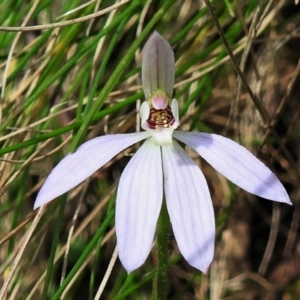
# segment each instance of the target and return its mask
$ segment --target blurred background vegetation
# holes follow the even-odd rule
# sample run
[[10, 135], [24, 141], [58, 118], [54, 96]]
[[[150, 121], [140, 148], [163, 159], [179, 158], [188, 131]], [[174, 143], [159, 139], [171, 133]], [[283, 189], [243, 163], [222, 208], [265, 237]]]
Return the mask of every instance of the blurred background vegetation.
[[[172, 233], [170, 233], [169, 299], [248, 299], [300, 299], [299, 185], [300, 181], [300, 123], [299, 119], [300, 87], [299, 75], [300, 39], [300, 6], [293, 1], [235, 0], [216, 0], [210, 2], [221, 28], [218, 28], [203, 0], [129, 0], [125, 1], [95, 0], [90, 1], [76, 0], [1, 0], [0, 8], [0, 34], [0, 84], [1, 88], [0, 109], [0, 265], [1, 299], [103, 299], [151, 299], [151, 281], [155, 273], [151, 254], [143, 266], [128, 276], [117, 258], [114, 225], [115, 193], [119, 176], [137, 147], [132, 147], [120, 154], [86, 181], [61, 198], [49, 203], [45, 209], [38, 212], [32, 209], [36, 195], [46, 177], [58, 161], [84, 141], [99, 135], [139, 131], [138, 107], [143, 99], [140, 68], [142, 47], [155, 29], [168, 40], [174, 49], [176, 61], [176, 83], [174, 96], [179, 100], [181, 122], [180, 129], [213, 132], [232, 138], [249, 149], [274, 171], [286, 188], [294, 205], [293, 207], [257, 198], [241, 190], [226, 180], [197, 155], [189, 152], [203, 171], [208, 181], [215, 209], [217, 230], [215, 259], [206, 275], [194, 269], [181, 257]], [[234, 61], [229, 57], [224, 38], [234, 55]], [[243, 77], [237, 76], [237, 67]]]

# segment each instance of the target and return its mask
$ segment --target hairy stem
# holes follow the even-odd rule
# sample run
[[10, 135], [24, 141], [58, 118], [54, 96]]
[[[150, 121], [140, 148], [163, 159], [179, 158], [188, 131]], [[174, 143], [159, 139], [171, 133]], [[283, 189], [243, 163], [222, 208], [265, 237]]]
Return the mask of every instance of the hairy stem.
[[163, 201], [162, 209], [161, 210], [157, 225], [156, 234], [156, 247], [157, 269], [157, 274], [154, 278], [153, 283], [153, 287], [152, 300], [162, 300], [167, 299], [168, 285], [168, 275], [167, 277], [168, 269], [169, 252], [168, 245], [168, 238], [170, 226], [170, 221], [169, 216], [167, 210], [165, 201]]

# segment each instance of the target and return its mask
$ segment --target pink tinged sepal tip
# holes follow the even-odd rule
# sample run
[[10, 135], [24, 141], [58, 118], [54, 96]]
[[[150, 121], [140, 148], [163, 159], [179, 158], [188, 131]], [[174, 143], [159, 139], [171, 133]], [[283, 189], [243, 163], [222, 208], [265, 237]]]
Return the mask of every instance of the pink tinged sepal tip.
[[141, 133], [108, 135], [95, 138], [85, 143], [79, 147], [75, 153], [68, 154], [65, 158], [60, 161], [47, 178], [40, 191], [34, 204], [34, 209], [35, 209], [45, 204], [73, 188], [85, 180], [117, 154], [128, 147], [146, 138], [149, 134], [146, 132], [139, 132]]
[[286, 191], [281, 183], [271, 170], [267, 167], [250, 152], [245, 148], [232, 140], [219, 135], [214, 134], [191, 132], [186, 132], [174, 131], [173, 136], [180, 141], [191, 147], [211, 165], [224, 176], [235, 184], [248, 192], [266, 199], [288, 204], [292, 204]]
[[149, 137], [145, 142], [131, 159], [122, 174], [117, 192], [115, 221], [116, 225], [117, 245], [119, 253], [119, 257], [125, 269], [129, 273], [142, 265], [148, 256], [151, 249], [155, 233], [156, 225], [162, 203], [163, 194], [161, 156], [161, 151], [160, 147], [154, 144]]
[[[149, 39], [145, 46], [143, 51], [142, 68], [142, 82], [145, 95], [147, 100], [148, 100], [157, 89], [162, 89], [168, 94], [168, 98], [172, 96], [174, 84], [175, 76], [175, 65], [174, 54], [172, 49], [170, 45], [158, 32], [154, 32]], [[164, 106], [164, 101], [160, 105]]]
[[206, 180], [200, 169], [175, 140], [172, 145], [163, 146], [162, 150], [164, 181], [164, 188], [167, 207], [170, 217], [174, 234], [180, 251], [189, 264], [205, 273], [211, 263], [214, 253], [215, 227], [215, 221], [213, 208], [211, 198]]

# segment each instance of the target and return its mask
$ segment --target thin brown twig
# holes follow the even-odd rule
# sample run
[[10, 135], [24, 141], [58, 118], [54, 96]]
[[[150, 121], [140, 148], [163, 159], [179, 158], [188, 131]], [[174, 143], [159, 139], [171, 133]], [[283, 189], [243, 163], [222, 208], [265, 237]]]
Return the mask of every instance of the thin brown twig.
[[[90, 32], [91, 29], [95, 20], [96, 19], [91, 19], [91, 20], [88, 25], [86, 31], [86, 36], [89, 36]], [[97, 11], [98, 10], [101, 3], [101, 0], [96, 0], [96, 5], [95, 3], [94, 11]]]
[[237, 63], [234, 55], [226, 38], [221, 25], [219, 22], [218, 18], [209, 0], [204, 0], [205, 3], [209, 11], [220, 36], [227, 51], [233, 64], [233, 66], [235, 70], [240, 77], [244, 87], [258, 110], [265, 124], [269, 124], [269, 115], [262, 103], [253, 92], [249, 85], [248, 84], [243, 73]]
[[113, 252], [110, 262], [108, 266], [105, 274], [103, 280], [102, 280], [98, 290], [95, 296], [94, 300], [99, 300], [103, 292], [108, 280], [110, 275], [111, 275], [112, 271], [113, 268], [117, 259], [118, 255], [118, 253], [117, 246], [116, 246]]
[[0, 190], [0, 196], [3, 195], [14, 181], [24, 169], [27, 166], [31, 163], [36, 156], [52, 142], [52, 138], [50, 138], [36, 151], [26, 160], [24, 162], [16, 172], [9, 178], [5, 184]]
[[35, 229], [45, 210], [45, 205], [43, 205], [38, 211], [38, 212], [35, 217], [26, 234], [24, 237], [24, 241], [21, 246], [15, 259], [10, 269], [9, 275], [6, 278], [0, 292], [0, 299], [4, 299], [4, 295], [6, 295], [8, 287], [19, 263], [27, 245]]
[[[287, 237], [287, 241], [283, 252], [283, 257], [285, 258], [289, 258], [292, 253], [293, 248], [297, 240], [297, 235], [299, 226], [300, 214], [299, 206], [297, 203], [296, 206], [294, 210], [289, 232]], [[298, 196], [297, 199], [299, 196], [299, 194], [296, 196]]]
[[33, 212], [23, 221], [14, 228], [9, 232], [3, 236], [1, 237], [0, 242], [0, 246], [4, 244], [6, 242], [13, 236], [15, 235], [23, 228], [29, 223], [30, 223], [35, 216], [36, 214], [36, 212]]
[[[260, 7], [256, 7], [258, 8], [255, 10], [247, 37], [247, 39], [245, 47], [241, 57], [240, 66], [241, 71], [243, 72], [245, 71], [246, 61], [249, 54], [251, 50], [253, 42], [256, 36], [257, 32], [255, 29], [257, 24], [259, 20]], [[242, 82], [241, 77], [238, 77], [236, 82], [235, 87], [233, 94], [232, 104], [230, 108], [230, 111], [228, 121], [226, 128], [231, 128], [230, 124], [231, 120], [238, 120], [239, 115], [238, 112], [238, 104], [241, 94], [241, 90]], [[240, 130], [238, 130], [238, 135], [240, 132]], [[241, 140], [240, 136], [239, 139]], [[240, 122], [237, 123], [240, 124]]]
[[62, 284], [65, 278], [67, 271], [69, 252], [70, 252], [71, 244], [72, 239], [75, 228], [76, 222], [77, 221], [80, 210], [82, 204], [91, 180], [91, 178], [88, 178], [84, 183], [83, 189], [81, 190], [79, 200], [77, 204], [77, 206], [72, 219], [72, 224], [68, 234], [68, 238], [67, 239], [65, 252], [63, 262], [62, 272], [60, 281], [60, 285]]
[[0, 26], [0, 31], [16, 32], [23, 31], [32, 31], [50, 29], [67, 26], [70, 25], [79, 23], [84, 22], [103, 15], [113, 10], [114, 10], [127, 3], [131, 1], [129, 0], [121, 0], [121, 1], [107, 8], [92, 14], [83, 17], [77, 18], [70, 20], [57, 23], [52, 23], [44, 25], [40, 25], [23, 27], [16, 27]]
[[270, 262], [275, 244], [278, 232], [280, 219], [280, 210], [279, 205], [277, 202], [273, 202], [273, 207], [272, 224], [270, 233], [267, 246], [261, 263], [257, 274], [264, 275]]
[[279, 105], [271, 122], [270, 123], [266, 132], [262, 139], [261, 146], [262, 147], [265, 143], [272, 130], [278, 121], [280, 117], [282, 114], [283, 110], [288, 102], [290, 98], [295, 87], [295, 85], [296, 81], [299, 76], [300, 72], [300, 58], [294, 72], [294, 74], [286, 90], [286, 92]]
[[[11, 61], [13, 56], [14, 50], [21, 36], [22, 32], [18, 32], [15, 37], [11, 46], [6, 63], [3, 76], [2, 77], [2, 85], [1, 96], [1, 100], [4, 99], [5, 93], [5, 89], [7, 78], [7, 76]], [[24, 27], [30, 19], [30, 18], [34, 12], [40, 1], [38, 0], [36, 0], [33, 4], [25, 18], [23, 22], [21, 27]], [[2, 100], [0, 103], [0, 124], [2, 121]]]

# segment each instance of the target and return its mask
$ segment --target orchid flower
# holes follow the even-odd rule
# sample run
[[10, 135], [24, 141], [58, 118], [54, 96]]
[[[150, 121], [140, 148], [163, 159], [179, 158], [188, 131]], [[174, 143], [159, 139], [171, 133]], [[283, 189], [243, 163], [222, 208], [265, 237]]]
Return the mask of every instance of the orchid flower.
[[174, 233], [180, 251], [189, 264], [205, 273], [213, 258], [214, 249], [215, 227], [214, 213], [208, 185], [200, 169], [179, 144], [178, 141], [191, 147], [219, 172], [235, 184], [248, 192], [266, 199], [292, 204], [284, 188], [275, 175], [268, 168], [246, 149], [235, 142], [220, 135], [205, 133], [175, 131], [179, 124], [178, 101], [171, 98], [173, 91], [175, 69], [174, 54], [168, 42], [155, 31], [144, 48], [142, 64], [142, 81], [146, 100], [140, 107], [141, 125], [145, 131], [135, 133], [108, 135], [95, 138], [81, 145], [75, 153], [70, 153], [55, 167], [46, 180], [37, 197], [34, 208], [38, 208], [71, 189], [86, 179], [121, 151], [138, 142], [146, 140], [129, 162], [121, 176], [117, 192], [115, 221], [119, 257], [123, 265], [128, 272], [135, 270], [144, 263], [152, 247], [157, 222], [164, 197]]

